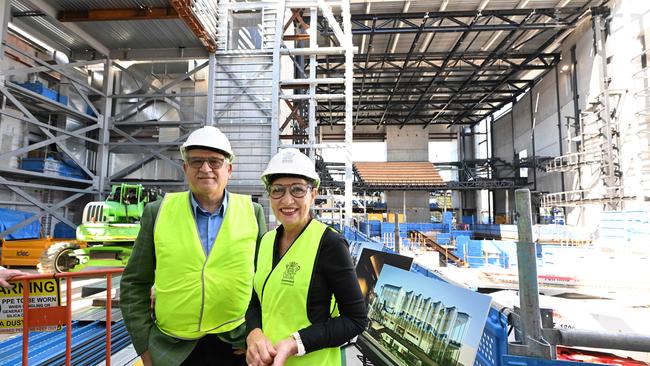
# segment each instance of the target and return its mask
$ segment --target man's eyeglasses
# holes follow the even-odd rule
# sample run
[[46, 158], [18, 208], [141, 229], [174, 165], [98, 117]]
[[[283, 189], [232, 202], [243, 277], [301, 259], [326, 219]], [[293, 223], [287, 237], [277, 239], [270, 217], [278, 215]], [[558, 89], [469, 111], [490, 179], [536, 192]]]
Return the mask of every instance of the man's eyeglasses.
[[278, 199], [283, 197], [288, 189], [291, 196], [297, 198], [301, 198], [305, 196], [313, 187], [309, 184], [295, 183], [288, 186], [287, 185], [275, 184], [271, 185], [268, 189], [269, 196], [274, 199]]
[[206, 161], [211, 169], [220, 169], [223, 165], [226, 159], [218, 158], [214, 157], [208, 158], [193, 157], [188, 159], [187, 162], [189, 166], [195, 169], [199, 169], [203, 166]]

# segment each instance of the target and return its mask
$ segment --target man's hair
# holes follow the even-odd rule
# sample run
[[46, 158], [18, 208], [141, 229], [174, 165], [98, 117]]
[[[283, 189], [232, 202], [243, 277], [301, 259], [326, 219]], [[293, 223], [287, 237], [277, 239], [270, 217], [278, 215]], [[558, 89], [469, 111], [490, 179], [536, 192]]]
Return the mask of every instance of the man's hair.
[[[187, 146], [185, 150], [186, 153], [192, 150], [200, 149], [203, 150], [207, 150], [222, 154], [225, 158], [228, 163], [229, 163], [233, 160], [232, 159], [231, 155], [226, 152], [222, 150], [204, 146]], [[185, 159], [187, 159], [189, 155], [185, 154]]]

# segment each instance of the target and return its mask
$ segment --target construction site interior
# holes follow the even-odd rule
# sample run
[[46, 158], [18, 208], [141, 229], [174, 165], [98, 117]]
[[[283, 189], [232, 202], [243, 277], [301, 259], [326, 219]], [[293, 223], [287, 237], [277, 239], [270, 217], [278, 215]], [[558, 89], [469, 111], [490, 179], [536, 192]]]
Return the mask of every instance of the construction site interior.
[[[27, 344], [29, 365], [104, 365], [107, 351], [114, 365], [138, 365], [142, 362], [133, 348], [119, 311], [119, 271], [111, 279], [83, 277], [84, 271], [126, 266], [145, 205], [171, 192], [187, 190], [179, 148], [191, 132], [203, 126], [215, 126], [228, 136], [236, 155], [227, 190], [248, 195], [263, 206], [270, 230], [278, 225], [260, 177], [271, 157], [282, 148], [298, 148], [314, 160], [321, 184], [313, 210], [315, 217], [346, 236], [362, 289], [368, 294], [370, 327], [344, 351], [346, 365], [565, 366], [574, 362], [636, 366], [650, 365], [650, 0], [117, 0], [7, 0], [1, 3], [2, 43], [0, 50], [0, 209], [1, 266], [35, 274], [76, 273], [69, 281], [59, 276], [51, 293], [46, 282], [30, 290], [72, 308], [71, 351], [66, 355], [66, 325], [45, 326], [30, 330], [29, 342], [23, 338], [22, 305], [5, 306], [17, 293], [0, 289], [0, 365], [21, 365]], [[445, 326], [433, 322], [433, 313], [445, 314]], [[464, 290], [457, 303], [449, 294]]]

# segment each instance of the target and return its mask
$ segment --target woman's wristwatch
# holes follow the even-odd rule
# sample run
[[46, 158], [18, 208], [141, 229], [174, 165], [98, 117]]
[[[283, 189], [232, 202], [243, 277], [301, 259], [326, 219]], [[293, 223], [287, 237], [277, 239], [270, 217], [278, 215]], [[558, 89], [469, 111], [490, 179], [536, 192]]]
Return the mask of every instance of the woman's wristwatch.
[[296, 341], [298, 351], [297, 352], [295, 356], [302, 356], [306, 354], [305, 348], [299, 333], [300, 332], [296, 332], [292, 334], [292, 338]]

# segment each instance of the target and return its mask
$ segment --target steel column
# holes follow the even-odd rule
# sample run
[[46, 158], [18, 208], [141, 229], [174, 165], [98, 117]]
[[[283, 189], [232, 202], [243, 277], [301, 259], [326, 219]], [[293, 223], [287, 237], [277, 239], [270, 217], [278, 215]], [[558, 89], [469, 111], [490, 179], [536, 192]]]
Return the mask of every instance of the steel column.
[[517, 252], [519, 287], [520, 309], [522, 324], [523, 344], [509, 344], [509, 351], [513, 354], [530, 356], [550, 359], [554, 358], [554, 350], [543, 338], [540, 312], [539, 307], [539, 296], [537, 278], [537, 271], [536, 246], [532, 234], [532, 221], [530, 191], [526, 189], [517, 189], [515, 193], [518, 233]]

